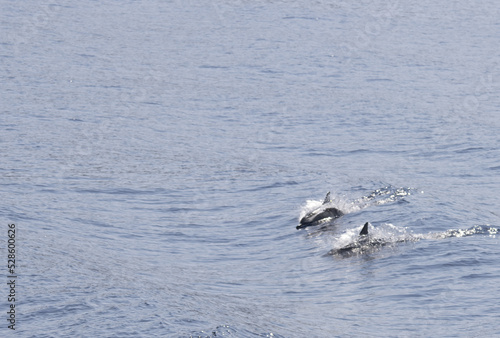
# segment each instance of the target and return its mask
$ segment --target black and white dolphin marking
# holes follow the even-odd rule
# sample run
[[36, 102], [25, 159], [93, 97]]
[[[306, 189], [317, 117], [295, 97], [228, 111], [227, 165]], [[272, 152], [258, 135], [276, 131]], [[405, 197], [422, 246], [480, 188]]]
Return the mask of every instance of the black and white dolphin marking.
[[328, 219], [335, 219], [345, 214], [340, 210], [334, 207], [328, 207], [328, 205], [331, 201], [330, 196], [330, 192], [328, 192], [321, 206], [305, 215], [300, 221], [296, 229], [304, 228], [309, 226], [318, 225], [322, 221]]

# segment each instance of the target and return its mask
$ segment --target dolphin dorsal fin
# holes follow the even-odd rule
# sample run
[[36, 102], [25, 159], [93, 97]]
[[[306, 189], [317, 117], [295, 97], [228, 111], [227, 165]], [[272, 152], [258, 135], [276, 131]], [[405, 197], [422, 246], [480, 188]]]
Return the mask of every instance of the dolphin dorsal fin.
[[369, 222], [366, 222], [363, 227], [359, 235], [361, 236], [362, 235], [368, 235], [368, 228]]
[[323, 203], [324, 204], [331, 202], [330, 196], [330, 192], [329, 191], [326, 195], [324, 200]]

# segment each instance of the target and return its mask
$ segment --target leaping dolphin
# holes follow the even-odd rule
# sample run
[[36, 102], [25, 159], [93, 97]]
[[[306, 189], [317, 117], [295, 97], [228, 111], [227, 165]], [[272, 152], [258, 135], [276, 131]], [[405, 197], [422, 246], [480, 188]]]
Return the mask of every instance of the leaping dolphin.
[[300, 221], [300, 223], [295, 229], [299, 229], [319, 224], [323, 220], [328, 219], [326, 218], [334, 219], [342, 216], [344, 213], [338, 209], [334, 207], [325, 207], [325, 205], [331, 202], [330, 196], [330, 192], [328, 192], [321, 206], [305, 215]]

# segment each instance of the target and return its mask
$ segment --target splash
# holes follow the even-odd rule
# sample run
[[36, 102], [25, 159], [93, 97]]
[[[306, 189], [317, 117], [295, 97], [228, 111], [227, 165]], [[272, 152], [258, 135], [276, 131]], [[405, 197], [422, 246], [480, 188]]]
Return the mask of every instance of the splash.
[[370, 224], [368, 230], [369, 234], [368, 238], [360, 237], [360, 233], [361, 227], [350, 229], [339, 235], [333, 238], [333, 246], [329, 254], [345, 253], [349, 250], [348, 254], [357, 253], [364, 253], [375, 250], [384, 246], [392, 246], [398, 243], [409, 242], [415, 242], [421, 239], [420, 237], [409, 232], [407, 228], [399, 227], [389, 223], [376, 227]]
[[377, 189], [373, 191], [369, 195], [359, 198], [356, 202], [363, 208], [368, 207], [374, 205], [380, 205], [395, 202], [401, 200], [405, 197], [411, 195], [413, 188], [406, 188], [404, 187], [396, 188], [392, 186], [388, 186], [383, 188]]
[[306, 215], [311, 212], [315, 210], [320, 209], [324, 206], [324, 208], [334, 207], [340, 210], [344, 213], [349, 213], [347, 205], [349, 204], [346, 199], [342, 196], [338, 196], [330, 194], [330, 202], [326, 204], [323, 204], [323, 200], [307, 200], [305, 204], [301, 208], [299, 215], [299, 221]]
[[[333, 193], [330, 196], [332, 201], [327, 205], [330, 207], [334, 207], [340, 210], [345, 214], [357, 212], [368, 207], [399, 201], [405, 197], [410, 195], [413, 188], [404, 188], [406, 187], [397, 188], [389, 186], [374, 190], [366, 196], [352, 200], [349, 200], [345, 195], [337, 195]], [[307, 200], [305, 204], [301, 208], [299, 215], [299, 220], [312, 211], [321, 207], [323, 200]]]
[[[307, 234], [307, 238], [313, 238], [317, 241], [322, 242], [332, 249], [327, 254], [335, 254], [348, 252], [349, 255], [366, 253], [378, 250], [382, 247], [393, 246], [402, 243], [416, 242], [422, 240], [436, 240], [454, 237], [465, 237], [475, 235], [487, 235], [494, 238], [498, 233], [499, 229], [488, 225], [478, 225], [465, 229], [452, 229], [442, 232], [432, 232], [425, 234], [415, 234], [407, 228], [394, 225], [389, 223], [385, 223], [376, 227], [369, 225], [369, 237], [360, 238], [360, 233], [361, 227], [349, 229], [339, 234], [332, 231], [327, 227], [323, 227], [317, 228]], [[415, 188], [396, 188], [391, 186], [387, 186], [373, 191], [368, 195], [352, 200], [347, 199], [345, 196], [330, 194], [330, 201], [327, 205], [323, 204], [323, 200], [307, 200], [305, 204], [301, 208], [299, 220], [312, 211], [325, 207], [334, 207], [346, 214], [359, 211], [367, 207], [402, 201], [406, 197], [412, 194]], [[331, 220], [326, 219], [325, 223], [331, 222]]]
[[465, 237], [479, 234], [483, 234], [488, 235], [495, 238], [498, 233], [498, 228], [492, 227], [488, 225], [483, 226], [477, 225], [467, 229], [451, 229], [441, 233], [430, 233], [424, 236], [424, 238], [431, 239], [441, 239], [453, 237]]
[[377, 227], [369, 226], [369, 239], [361, 238], [359, 234], [360, 228], [349, 229], [343, 233], [333, 238], [333, 242], [332, 249], [327, 253], [330, 255], [335, 255], [350, 256], [369, 253], [378, 250], [382, 247], [389, 246], [394, 246], [400, 243], [416, 242], [422, 240], [428, 239], [436, 240], [454, 237], [464, 237], [476, 235], [487, 235], [494, 238], [498, 233], [499, 229], [494, 227], [477, 225], [467, 229], [451, 229], [443, 232], [439, 232], [424, 234], [414, 234], [404, 227], [399, 227], [388, 223]]

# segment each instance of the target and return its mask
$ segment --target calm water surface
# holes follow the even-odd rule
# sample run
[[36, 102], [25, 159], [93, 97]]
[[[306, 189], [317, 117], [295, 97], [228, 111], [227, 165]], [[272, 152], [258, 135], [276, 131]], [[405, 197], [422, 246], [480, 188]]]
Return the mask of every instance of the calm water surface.
[[[0, 124], [1, 128], [0, 213], [4, 236], [1, 255], [5, 257], [7, 223], [17, 224], [18, 270], [17, 335], [25, 337], [81, 336], [129, 337], [303, 337], [366, 336], [389, 337], [444, 336], [482, 337], [500, 335], [498, 294], [500, 290], [498, 192], [500, 188], [500, 55], [500, 7], [495, 1], [453, 1], [445, 5], [433, 2], [367, 1], [357, 4], [345, 1], [191, 1], [0, 2]], [[321, 226], [295, 230], [299, 217], [319, 204], [329, 190], [335, 205], [347, 215]], [[355, 241], [362, 224], [371, 222], [370, 232], [387, 244], [346, 255], [327, 253]], [[1, 334], [11, 334], [4, 319]], [[2, 309], [7, 309], [7, 298], [2, 296]]]

